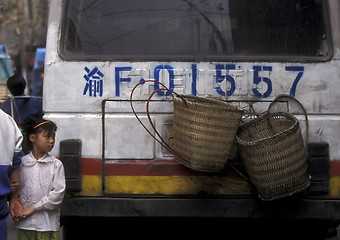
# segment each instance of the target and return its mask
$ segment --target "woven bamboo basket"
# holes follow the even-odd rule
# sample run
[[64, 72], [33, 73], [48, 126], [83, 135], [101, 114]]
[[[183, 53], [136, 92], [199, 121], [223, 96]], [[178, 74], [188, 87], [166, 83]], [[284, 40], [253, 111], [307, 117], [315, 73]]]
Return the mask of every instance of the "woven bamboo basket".
[[219, 100], [191, 96], [181, 95], [174, 95], [174, 120], [173, 124], [174, 136], [173, 148], [176, 153], [175, 160], [194, 170], [210, 172], [218, 172], [223, 170], [230, 154], [232, 146], [243, 111], [242, 109], [229, 103]]
[[246, 169], [252, 182], [256, 188], [260, 197], [264, 200], [273, 200], [288, 196], [301, 191], [310, 185], [307, 174], [307, 168], [306, 153], [298, 120], [292, 115], [285, 113], [273, 113], [255, 119], [240, 126], [236, 137], [242, 158]]

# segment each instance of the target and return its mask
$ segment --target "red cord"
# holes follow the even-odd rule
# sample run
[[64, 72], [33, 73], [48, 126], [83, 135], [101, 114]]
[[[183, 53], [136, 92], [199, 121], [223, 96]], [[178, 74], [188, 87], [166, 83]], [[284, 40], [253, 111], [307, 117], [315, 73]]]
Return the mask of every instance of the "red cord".
[[[160, 91], [167, 90], [173, 98], [173, 94], [179, 95], [173, 91], [169, 89], [163, 84], [160, 82], [153, 80], [146, 80], [139, 82], [132, 90], [130, 96], [130, 105], [133, 112], [135, 116], [139, 122], [150, 135], [159, 143], [166, 149], [173, 154], [178, 156], [179, 157], [184, 161], [188, 163], [191, 163], [178, 153], [171, 147], [167, 144], [156, 129], [156, 128], [152, 122], [149, 111], [149, 105], [150, 101], [154, 94], [155, 94]], [[143, 84], [147, 82], [153, 82], [158, 83], [164, 87], [165, 88], [159, 89], [157, 89], [153, 91], [147, 100], [146, 111], [148, 119], [152, 128], [155, 131], [156, 135], [162, 140], [157, 139], [157, 137], [150, 132], [140, 119], [137, 114], [133, 106], [132, 101], [133, 103], [132, 97], [135, 90], [140, 84]]]

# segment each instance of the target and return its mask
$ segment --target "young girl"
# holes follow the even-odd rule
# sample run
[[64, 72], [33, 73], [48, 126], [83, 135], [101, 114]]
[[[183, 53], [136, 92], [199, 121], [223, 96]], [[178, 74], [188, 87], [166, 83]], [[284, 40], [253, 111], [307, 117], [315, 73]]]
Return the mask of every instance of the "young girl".
[[61, 161], [48, 154], [53, 148], [55, 141], [55, 134], [57, 127], [52, 121], [48, 121], [43, 119], [37, 120], [29, 120], [25, 122], [23, 128], [30, 153], [22, 158], [22, 164], [20, 168], [20, 181], [21, 187], [19, 191], [19, 201], [22, 205], [22, 209], [16, 212], [15, 219], [21, 220], [15, 224], [18, 230], [18, 240], [35, 239], [59, 239], [60, 217], [60, 205], [63, 199], [66, 185], [65, 180], [64, 169]]

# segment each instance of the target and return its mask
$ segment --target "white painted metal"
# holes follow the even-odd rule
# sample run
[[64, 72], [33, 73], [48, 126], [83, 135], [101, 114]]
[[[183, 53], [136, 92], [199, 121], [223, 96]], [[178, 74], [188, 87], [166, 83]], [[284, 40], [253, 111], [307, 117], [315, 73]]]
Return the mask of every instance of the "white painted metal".
[[[225, 98], [229, 100], [261, 100], [253, 94], [252, 88], [256, 88], [261, 93], [266, 92], [267, 86], [263, 81], [259, 84], [253, 84], [254, 74], [254, 66], [271, 67], [271, 71], [263, 70], [258, 73], [259, 77], [271, 79], [272, 85], [272, 91], [269, 97], [263, 100], [271, 100], [281, 94], [289, 94], [299, 71], [287, 71], [286, 67], [303, 67], [303, 75], [296, 87], [295, 97], [303, 104], [309, 115], [310, 129], [310, 142], [328, 142], [330, 146], [330, 160], [340, 160], [340, 96], [340, 2], [335, 0], [329, 0], [334, 51], [333, 56], [329, 61], [321, 62], [248, 62], [184, 62], [111, 62], [63, 61], [58, 52], [58, 47], [60, 36], [60, 26], [62, 14], [62, 0], [51, 1], [51, 8], [48, 33], [45, 66], [44, 93], [43, 101], [44, 105], [45, 117], [55, 121], [59, 127], [56, 143], [53, 154], [59, 155], [59, 142], [64, 139], [75, 138], [81, 139], [83, 143], [83, 157], [89, 157], [102, 158], [102, 101], [106, 99], [115, 100], [106, 103], [105, 133], [106, 145], [105, 157], [113, 159], [147, 159], [164, 157], [161, 147], [153, 141], [135, 119], [130, 108], [128, 100], [132, 89], [141, 79], [147, 80], [155, 78], [155, 68], [162, 66], [171, 66], [174, 71], [174, 91], [186, 94], [192, 94], [194, 78], [192, 69], [194, 63], [197, 68], [196, 88], [198, 96]], [[153, 100], [163, 100], [150, 103], [152, 119], [161, 133], [164, 123], [172, 121], [172, 104], [163, 97], [155, 95]], [[96, 66], [103, 75], [103, 96], [89, 97], [89, 90], [84, 94], [87, 83], [83, 76], [87, 73], [85, 69], [93, 70]], [[220, 83], [216, 83], [216, 64], [235, 64], [235, 70], [222, 70], [220, 74], [231, 76], [235, 81], [236, 89], [231, 97], [223, 97], [218, 93], [217, 88], [224, 92], [230, 89], [230, 83], [225, 80]], [[146, 82], [140, 89], [136, 90], [134, 99], [145, 100], [154, 89], [154, 85]], [[169, 71], [163, 68], [159, 73], [159, 80], [169, 87]], [[134, 103], [137, 111], [145, 117], [145, 101]], [[269, 104], [256, 104], [256, 112], [264, 112]], [[116, 70], [126, 66], [130, 70]]]

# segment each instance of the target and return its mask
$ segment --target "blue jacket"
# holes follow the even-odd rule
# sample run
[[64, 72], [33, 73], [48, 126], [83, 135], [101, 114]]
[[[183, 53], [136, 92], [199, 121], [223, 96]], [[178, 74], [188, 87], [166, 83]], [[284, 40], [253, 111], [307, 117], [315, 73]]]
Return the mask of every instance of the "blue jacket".
[[19, 125], [27, 118], [30, 117], [36, 118], [40, 118], [43, 116], [42, 105], [40, 100], [36, 98], [31, 98], [24, 95], [16, 97], [14, 97], [13, 108], [12, 110], [12, 107], [11, 101], [12, 100], [8, 99], [2, 104], [1, 109], [9, 115], [12, 116], [12, 112], [14, 115], [14, 119], [18, 126]]
[[0, 110], [0, 197], [5, 196], [9, 194], [11, 190], [11, 183], [9, 178], [8, 171], [12, 168], [17, 168], [20, 166], [22, 157], [21, 150], [21, 145], [23, 137], [14, 120], [7, 114]]

